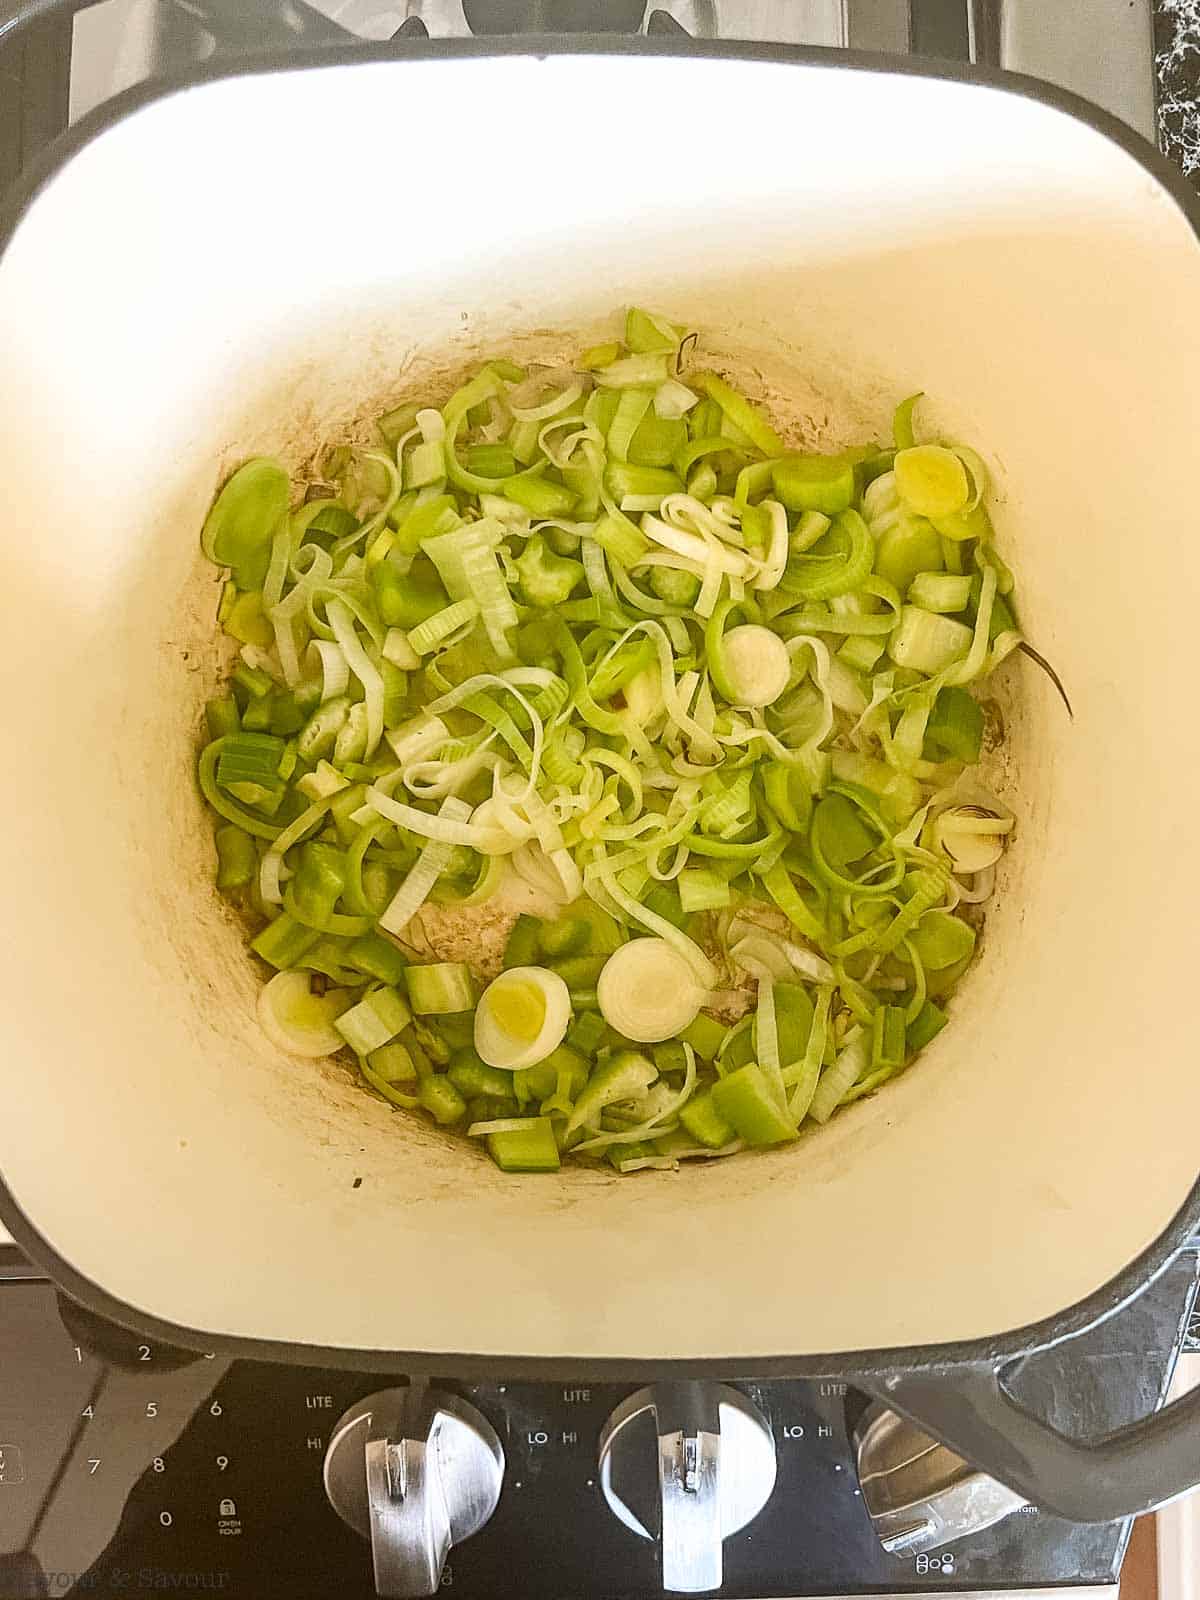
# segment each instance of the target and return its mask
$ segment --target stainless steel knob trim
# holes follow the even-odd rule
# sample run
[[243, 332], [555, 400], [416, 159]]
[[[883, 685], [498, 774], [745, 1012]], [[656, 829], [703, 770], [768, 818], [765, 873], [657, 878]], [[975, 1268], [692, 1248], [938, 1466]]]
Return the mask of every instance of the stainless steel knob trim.
[[869, 1405], [853, 1431], [861, 1493], [883, 1548], [893, 1554], [914, 1555], [933, 1550], [990, 1527], [1028, 1503], [1022, 1497], [979, 1470], [878, 1401]]
[[624, 1525], [645, 1539], [656, 1537], [630, 1502], [641, 1463], [636, 1456], [648, 1441], [637, 1438], [639, 1421], [652, 1419], [657, 1439], [658, 1502], [664, 1590], [677, 1593], [702, 1593], [720, 1587], [723, 1581], [723, 1540], [747, 1525], [765, 1505], [774, 1487], [776, 1472], [775, 1446], [766, 1421], [746, 1397], [730, 1387], [704, 1382], [653, 1385], [636, 1392], [612, 1413], [602, 1433], [599, 1448], [600, 1483], [606, 1502]]
[[504, 1473], [504, 1453], [494, 1430], [480, 1412], [463, 1400], [441, 1391], [415, 1388], [382, 1390], [354, 1404], [337, 1423], [325, 1456], [324, 1481], [329, 1500], [342, 1519], [371, 1542], [377, 1594], [387, 1600], [408, 1600], [437, 1593], [449, 1549], [481, 1529], [497, 1507]]

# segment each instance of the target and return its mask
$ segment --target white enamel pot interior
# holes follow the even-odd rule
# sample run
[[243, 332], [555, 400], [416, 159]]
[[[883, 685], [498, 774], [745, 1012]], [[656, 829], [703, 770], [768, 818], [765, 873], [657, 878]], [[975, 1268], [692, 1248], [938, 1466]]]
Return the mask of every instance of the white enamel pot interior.
[[[1200, 390], [1200, 248], [1180, 205], [1120, 142], [1024, 92], [821, 61], [479, 53], [445, 59], [362, 59], [214, 78], [111, 114], [53, 174], [21, 215], [0, 261], [0, 523], [6, 590], [0, 655], [7, 776], [0, 801], [4, 960], [0, 963], [0, 1153], [5, 1215], [38, 1250], [130, 1309], [208, 1335], [361, 1350], [480, 1353], [506, 1357], [754, 1360], [982, 1338], [1060, 1313], [1118, 1273], [1163, 1232], [1193, 1186], [1200, 1099], [1192, 1010], [1198, 871], [1193, 641], [1200, 559], [1192, 516]], [[259, 975], [211, 885], [211, 834], [192, 782], [203, 700], [215, 680], [216, 575], [199, 557], [197, 531], [216, 484], [239, 458], [268, 449], [298, 465], [321, 440], [485, 352], [558, 350], [616, 328], [615, 310], [636, 300], [705, 330], [705, 358], [737, 374], [800, 445], [885, 435], [894, 402], [924, 388], [926, 425], [978, 445], [995, 467], [1000, 544], [1020, 573], [1023, 621], [1070, 688], [1074, 722], [1029, 662], [1014, 663], [1000, 688], [1011, 732], [1004, 782], [1020, 821], [976, 966], [954, 1006], [953, 1023], [903, 1079], [789, 1149], [632, 1180], [586, 1171], [519, 1178], [365, 1094], [343, 1067], [284, 1058], [253, 1020]], [[509, 149], [520, 179], [471, 178]], [[663, 166], [713, 116], [721, 134]]]

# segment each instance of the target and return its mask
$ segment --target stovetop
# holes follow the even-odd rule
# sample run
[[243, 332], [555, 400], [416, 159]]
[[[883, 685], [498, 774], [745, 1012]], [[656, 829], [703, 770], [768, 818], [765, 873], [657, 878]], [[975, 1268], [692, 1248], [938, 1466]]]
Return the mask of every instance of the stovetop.
[[[407, 1383], [406, 1375], [385, 1369], [373, 1374], [229, 1359], [218, 1352], [172, 1351], [151, 1338], [104, 1323], [69, 1302], [10, 1249], [0, 1249], [0, 1598], [177, 1591], [217, 1592], [235, 1600], [366, 1600], [375, 1593], [368, 1545], [333, 1513], [323, 1485], [323, 1464], [344, 1412], [367, 1395]], [[1075, 1598], [1114, 1594], [1130, 1524], [1075, 1525], [1025, 1506], [988, 1529], [933, 1548], [885, 1551], [863, 1500], [854, 1425], [865, 1407], [851, 1371], [815, 1380], [729, 1383], [762, 1424], [776, 1475], [761, 1512], [725, 1541], [722, 1595], [731, 1597], [1021, 1595], [1064, 1587]], [[608, 1421], [638, 1385], [593, 1382], [583, 1369], [570, 1381], [458, 1383], [451, 1372], [433, 1383], [477, 1410], [496, 1434], [504, 1459], [495, 1513], [479, 1533], [452, 1548], [441, 1586], [465, 1600], [519, 1593], [523, 1600], [650, 1600], [664, 1591], [660, 1547], [623, 1527], [605, 1494], [597, 1452]], [[1009, 1383], [1020, 1402], [1071, 1435], [1094, 1438], [1149, 1412], [1163, 1401], [1195, 1291], [1196, 1257], [1187, 1254], [1105, 1326], [1017, 1364]]]

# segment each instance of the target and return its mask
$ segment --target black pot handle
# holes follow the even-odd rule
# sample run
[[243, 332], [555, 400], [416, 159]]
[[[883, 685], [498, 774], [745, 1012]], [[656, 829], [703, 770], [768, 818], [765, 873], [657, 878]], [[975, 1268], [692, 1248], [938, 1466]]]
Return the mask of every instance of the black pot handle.
[[865, 1386], [879, 1399], [1042, 1509], [1075, 1522], [1106, 1522], [1146, 1512], [1200, 1486], [1200, 1387], [1142, 1420], [1134, 1422], [1093, 1443], [1070, 1439], [1024, 1410], [1003, 1385], [1003, 1371], [986, 1364], [884, 1374]]

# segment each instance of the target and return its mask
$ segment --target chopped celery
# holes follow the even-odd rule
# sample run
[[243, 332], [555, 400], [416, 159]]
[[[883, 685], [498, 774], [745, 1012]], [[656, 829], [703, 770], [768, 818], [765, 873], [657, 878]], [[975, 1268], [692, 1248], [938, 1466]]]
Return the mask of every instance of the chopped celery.
[[564, 603], [575, 589], [584, 579], [584, 568], [579, 562], [555, 555], [548, 547], [544, 538], [540, 534], [529, 538], [523, 553], [516, 562], [523, 597], [528, 604], [544, 609], [554, 608]]
[[476, 987], [469, 968], [464, 963], [434, 963], [426, 965], [411, 965], [406, 969], [405, 976], [409, 998], [413, 1011], [419, 1015], [438, 1015], [468, 1011], [475, 1005]]
[[906, 1039], [908, 1050], [914, 1053], [924, 1048], [945, 1026], [948, 1020], [946, 1013], [930, 1000], [926, 1000], [913, 1022], [908, 1025]]
[[717, 1108], [712, 1089], [693, 1097], [680, 1111], [680, 1124], [700, 1144], [710, 1148], [721, 1148], [737, 1137], [737, 1129]]
[[460, 1121], [466, 1113], [466, 1101], [448, 1077], [434, 1076], [421, 1081], [417, 1096], [421, 1108], [429, 1113], [439, 1125], [445, 1126]]
[[793, 1139], [796, 1132], [767, 1075], [757, 1063], [750, 1062], [719, 1081], [711, 1090], [713, 1105], [719, 1117], [725, 1119], [747, 1143], [753, 1146], [766, 1146]]
[[343, 1013], [334, 1024], [345, 1041], [360, 1055], [369, 1055], [389, 1042], [409, 1024], [412, 1014], [402, 996], [393, 988], [383, 987], [369, 993], [363, 1000]]
[[982, 708], [966, 689], [953, 685], [942, 688], [938, 694], [925, 729], [925, 742], [945, 755], [969, 764], [979, 760], [985, 723]]
[[776, 495], [789, 510], [802, 513], [815, 512], [831, 517], [851, 507], [855, 499], [855, 477], [853, 464], [843, 456], [785, 455], [772, 467], [772, 481]]
[[728, 1030], [725, 1026], [702, 1012], [682, 1031], [679, 1037], [684, 1042], [690, 1044], [699, 1057], [707, 1061], [715, 1059], [726, 1037]]
[[560, 1156], [551, 1121], [548, 1117], [529, 1118], [527, 1127], [489, 1134], [486, 1141], [489, 1153], [501, 1170], [508, 1172], [541, 1172], [558, 1171], [560, 1164]]

